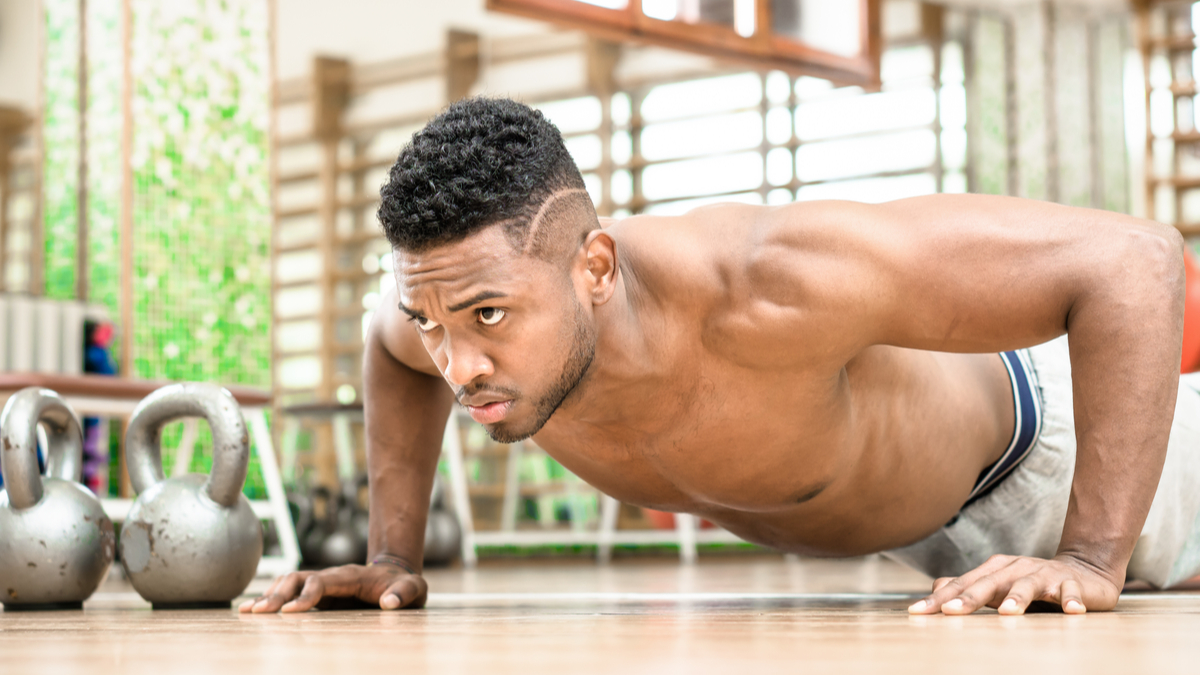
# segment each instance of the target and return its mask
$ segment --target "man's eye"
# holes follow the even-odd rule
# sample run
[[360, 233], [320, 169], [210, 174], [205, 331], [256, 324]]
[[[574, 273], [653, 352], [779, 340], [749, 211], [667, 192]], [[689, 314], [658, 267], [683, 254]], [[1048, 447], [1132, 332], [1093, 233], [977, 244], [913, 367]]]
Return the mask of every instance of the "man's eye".
[[496, 325], [505, 315], [504, 310], [493, 308], [484, 308], [479, 310], [478, 311], [478, 315], [479, 321], [485, 325]]
[[441, 325], [425, 317], [417, 317], [415, 320], [420, 330], [428, 332]]

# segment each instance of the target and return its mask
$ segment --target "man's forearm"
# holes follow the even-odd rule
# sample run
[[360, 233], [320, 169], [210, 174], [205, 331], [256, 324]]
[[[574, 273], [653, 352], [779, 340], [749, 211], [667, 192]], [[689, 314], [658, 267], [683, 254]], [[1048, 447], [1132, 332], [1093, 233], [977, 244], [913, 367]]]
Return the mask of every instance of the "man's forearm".
[[364, 354], [363, 371], [365, 431], [370, 487], [370, 525], [369, 560], [384, 553], [406, 562], [409, 569], [421, 572], [425, 526], [434, 475], [438, 461], [445, 424], [453, 399], [443, 380], [415, 371], [396, 360], [380, 342], [373, 326]]
[[1083, 294], [1071, 309], [1068, 320], [1077, 444], [1076, 468], [1059, 553], [1092, 566], [1119, 585], [1154, 496], [1163, 466], [1175, 405], [1182, 336], [1183, 272], [1181, 241], [1169, 231], [1135, 230], [1110, 259], [1096, 261], [1102, 282]]

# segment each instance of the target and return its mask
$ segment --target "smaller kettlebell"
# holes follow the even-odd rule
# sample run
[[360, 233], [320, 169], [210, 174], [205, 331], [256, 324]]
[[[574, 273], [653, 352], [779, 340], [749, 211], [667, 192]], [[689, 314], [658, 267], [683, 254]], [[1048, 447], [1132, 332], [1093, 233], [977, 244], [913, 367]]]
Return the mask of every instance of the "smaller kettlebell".
[[[113, 524], [94, 495], [80, 483], [82, 467], [82, 434], [78, 416], [54, 391], [30, 386], [11, 395], [0, 416], [0, 466], [6, 490], [0, 491], [0, 600], [8, 611], [20, 609], [76, 609], [92, 595], [106, 576], [113, 559], [115, 545]], [[46, 477], [39, 475], [37, 451], [37, 427], [40, 422], [47, 429]]]
[[461, 528], [457, 518], [447, 510], [444, 502], [445, 488], [440, 476], [435, 475], [431, 496], [431, 502], [426, 523], [424, 550], [424, 563], [429, 566], [442, 566], [449, 565], [461, 551]]
[[[134, 589], [156, 609], [173, 608], [228, 607], [254, 577], [263, 549], [262, 525], [242, 492], [249, 461], [249, 438], [237, 401], [227, 390], [212, 384], [185, 383], [165, 386], [152, 393], [137, 406], [130, 420], [125, 442], [127, 465], [131, 482], [138, 495], [127, 516], [120, 537], [121, 562]], [[201, 417], [207, 420], [213, 437], [213, 460], [211, 476], [192, 474], [165, 480], [161, 460], [161, 438], [163, 425], [182, 417]]]

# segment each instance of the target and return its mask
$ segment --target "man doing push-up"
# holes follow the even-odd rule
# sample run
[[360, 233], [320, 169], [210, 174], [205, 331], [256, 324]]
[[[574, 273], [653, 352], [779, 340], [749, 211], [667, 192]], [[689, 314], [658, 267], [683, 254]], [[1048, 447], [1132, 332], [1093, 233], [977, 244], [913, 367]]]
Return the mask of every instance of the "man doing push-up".
[[827, 201], [777, 206], [715, 205], [675, 217], [641, 216], [601, 223], [559, 132], [541, 114], [510, 100], [477, 98], [454, 104], [430, 122], [401, 153], [382, 192], [379, 219], [393, 248], [398, 291], [374, 314], [363, 359], [364, 399], [370, 478], [370, 564], [288, 574], [242, 611], [304, 611], [325, 597], [351, 597], [389, 609], [423, 606], [428, 588], [421, 575], [424, 524], [444, 427], [455, 398], [499, 442], [531, 438], [568, 469], [620, 501], [703, 516], [750, 541], [805, 555], [850, 556], [881, 551], [936, 578], [933, 592], [909, 611], [966, 614], [988, 605], [1013, 615], [1042, 599], [1073, 613], [1113, 608], [1127, 577], [1166, 588], [1200, 572], [1200, 380], [1179, 377], [1184, 276], [1181, 238], [1173, 228], [1119, 214], [995, 196], [935, 195], [876, 205]]

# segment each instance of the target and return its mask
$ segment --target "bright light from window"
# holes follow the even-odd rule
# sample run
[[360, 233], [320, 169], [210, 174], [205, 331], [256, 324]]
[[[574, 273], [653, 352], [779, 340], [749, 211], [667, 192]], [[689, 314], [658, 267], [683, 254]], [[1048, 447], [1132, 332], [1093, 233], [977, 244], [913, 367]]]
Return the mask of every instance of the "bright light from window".
[[651, 90], [642, 103], [641, 114], [646, 123], [686, 116], [696, 116], [755, 106], [760, 103], [763, 95], [761, 77], [753, 72], [660, 85]]
[[602, 199], [603, 194], [602, 185], [600, 177], [595, 174], [584, 174], [582, 177], [586, 188], [594, 204], [599, 204]]
[[761, 116], [755, 110], [746, 112], [661, 123], [646, 126], [641, 135], [641, 153], [644, 158], [650, 161], [725, 152], [755, 147], [762, 143], [763, 133]]
[[678, 9], [676, 0], [642, 0], [642, 11], [647, 17], [655, 19], [667, 21], [674, 20], [678, 14]]
[[775, 103], [786, 103], [789, 97], [791, 87], [789, 78], [787, 74], [781, 71], [773, 71], [767, 75], [765, 84], [766, 94], [770, 102]]
[[668, 202], [652, 205], [646, 209], [645, 213], [652, 215], [679, 215], [703, 206], [720, 203], [740, 203], [762, 205], [762, 196], [756, 192], [745, 192], [738, 194], [705, 197]]
[[941, 139], [944, 169], [960, 169], [965, 168], [967, 148], [967, 135], [964, 128], [947, 128], [942, 130]]
[[963, 83], [965, 79], [962, 45], [957, 42], [947, 42], [942, 49], [941, 80], [943, 84], [954, 83]]
[[612, 95], [610, 104], [611, 108], [611, 118], [614, 125], [619, 126], [624, 126], [630, 123], [631, 117], [631, 102], [628, 94], [623, 92]]
[[534, 106], [564, 134], [593, 130], [600, 125], [602, 113], [600, 102], [596, 97], [583, 97], [540, 104]]
[[767, 196], [767, 204], [772, 205], [785, 205], [793, 202], [793, 196], [790, 190], [784, 189], [774, 189], [769, 192]]
[[778, 107], [770, 110], [766, 116], [765, 125], [767, 138], [770, 143], [777, 145], [784, 144], [791, 140], [792, 136], [792, 124], [791, 115], [789, 109], [785, 107]]
[[901, 80], [917, 78], [927, 78], [932, 76], [934, 68], [932, 49], [927, 45], [914, 45], [906, 47], [889, 49], [881, 56], [881, 79], [885, 82], [893, 84]]
[[1173, 106], [1174, 98], [1170, 89], [1154, 89], [1150, 96], [1150, 125], [1153, 136], [1162, 137], [1170, 136], [1173, 132], [1175, 127]]
[[622, 131], [614, 134], [611, 143], [611, 156], [612, 160], [615, 164], [622, 165], [626, 164], [632, 159], [632, 139], [630, 133], [626, 131]]
[[850, 97], [838, 97], [805, 104], [797, 108], [795, 125], [798, 136], [803, 140], [810, 140], [850, 134], [931, 124], [935, 119], [937, 111], [937, 99], [931, 88], [920, 88]]
[[800, 189], [797, 196], [797, 201], [828, 199], [848, 200], [869, 203], [878, 203], [915, 196], [936, 193], [936, 182], [932, 174], [922, 173], [896, 177], [882, 177], [805, 186]]
[[802, 145], [797, 151], [797, 172], [800, 179], [806, 182], [922, 168], [932, 165], [936, 159], [933, 130], [916, 130], [882, 136], [836, 140]]
[[768, 152], [766, 159], [766, 171], [768, 183], [777, 186], [789, 184], [793, 177], [793, 159], [791, 151], [785, 148], [774, 148]]
[[587, 135], [566, 139], [565, 144], [568, 151], [572, 156], [578, 168], [582, 171], [592, 170], [600, 165], [602, 153], [601, 143], [598, 136], [592, 135]]
[[940, 94], [940, 120], [943, 127], [965, 127], [967, 114], [966, 90], [961, 84], [949, 84], [942, 87]]
[[627, 0], [575, 0], [583, 3], [610, 9], [625, 9], [628, 5]]
[[735, 0], [734, 11], [734, 23], [735, 31], [740, 35], [744, 37], [750, 37], [755, 33], [756, 27], [756, 4], [755, 0]]
[[692, 196], [754, 189], [761, 185], [763, 180], [763, 158], [757, 151], [732, 155], [700, 158], [647, 166], [643, 173], [643, 192], [646, 199], [654, 201]]
[[611, 192], [612, 200], [617, 204], [624, 205], [629, 203], [633, 195], [632, 174], [627, 170], [619, 170], [613, 172], [611, 179]]

